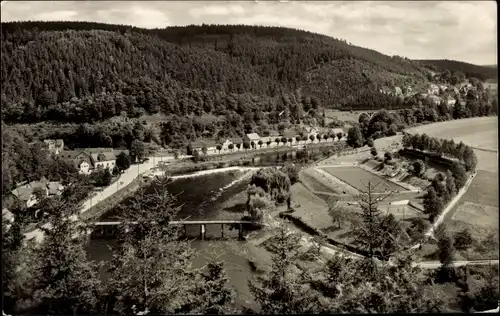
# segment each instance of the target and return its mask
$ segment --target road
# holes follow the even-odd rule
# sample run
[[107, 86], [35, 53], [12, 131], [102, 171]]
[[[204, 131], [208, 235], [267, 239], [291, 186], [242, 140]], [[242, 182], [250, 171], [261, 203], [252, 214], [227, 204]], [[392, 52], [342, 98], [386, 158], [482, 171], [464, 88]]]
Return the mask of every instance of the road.
[[[96, 195], [91, 197], [83, 202], [80, 213], [83, 213], [91, 208], [91, 207], [104, 200], [116, 193], [121, 189], [125, 187], [140, 175], [150, 170], [154, 167], [157, 166], [160, 161], [172, 161], [174, 156], [166, 156], [164, 157], [149, 157], [148, 161], [141, 164], [137, 164], [133, 165], [121, 175], [117, 181], [104, 189]], [[27, 240], [35, 238], [38, 243], [43, 239], [43, 232], [39, 229], [23, 234]], [[43, 225], [44, 228], [50, 228], [50, 223]], [[180, 159], [187, 158], [190, 156], [180, 156]], [[72, 220], [76, 220], [76, 216], [72, 216]]]
[[[497, 265], [499, 264], [499, 260], [477, 260], [473, 261], [455, 261], [450, 264], [450, 266], [455, 267], [465, 266], [492, 265]], [[418, 262], [413, 264], [423, 269], [436, 269], [440, 267], [441, 263], [438, 261], [427, 261], [423, 262]]]

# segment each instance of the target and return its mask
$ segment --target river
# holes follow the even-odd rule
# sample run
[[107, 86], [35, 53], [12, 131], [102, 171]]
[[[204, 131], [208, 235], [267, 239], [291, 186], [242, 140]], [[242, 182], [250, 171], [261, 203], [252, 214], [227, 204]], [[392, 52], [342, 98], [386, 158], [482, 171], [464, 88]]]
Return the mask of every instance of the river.
[[[206, 220], [225, 219], [240, 219], [244, 215], [246, 198], [245, 191], [250, 181], [252, 173], [259, 169], [255, 166], [250, 167], [234, 167], [198, 172], [191, 174], [172, 177], [172, 181], [167, 186], [168, 191], [177, 198], [178, 204], [182, 206], [177, 218], [191, 220], [202, 219]], [[193, 263], [193, 267], [201, 267], [207, 263], [210, 257], [216, 256], [225, 262], [231, 285], [237, 292], [236, 305], [255, 306], [249, 292], [247, 280], [253, 276], [252, 269], [249, 263], [249, 257], [255, 262], [267, 261], [268, 254], [262, 253], [261, 247], [256, 247], [245, 241], [239, 241], [235, 238], [224, 241], [220, 240], [206, 241], [194, 240], [191, 245], [199, 252]], [[108, 246], [117, 246], [116, 239], [92, 239], [87, 246], [89, 257], [94, 260], [108, 262], [112, 257], [112, 251]], [[283, 161], [283, 154], [273, 154], [260, 157], [254, 164], [268, 166]], [[220, 225], [207, 225], [207, 238], [220, 236]], [[103, 215], [101, 220], [112, 220], [117, 217], [116, 209]], [[225, 236], [237, 237], [237, 230], [225, 232]], [[158, 189], [153, 180], [147, 191], [152, 192]], [[103, 269], [101, 276], [105, 279], [107, 276]]]

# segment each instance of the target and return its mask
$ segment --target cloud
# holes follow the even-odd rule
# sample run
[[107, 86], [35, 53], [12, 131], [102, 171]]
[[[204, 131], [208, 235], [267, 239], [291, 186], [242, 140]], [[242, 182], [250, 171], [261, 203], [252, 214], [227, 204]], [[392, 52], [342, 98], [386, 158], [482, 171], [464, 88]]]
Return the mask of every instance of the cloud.
[[480, 64], [496, 64], [497, 29], [497, 18], [496, 3], [492, 1], [300, 1], [290, 1], [283, 3], [276, 1], [250, 1], [246, 2], [226, 1], [159, 2], [153, 1], [118, 2], [108, 1], [54, 1], [50, 2], [32, 1], [10, 1], [2, 5], [2, 21], [31, 20], [59, 20], [92, 21], [133, 25], [147, 28], [164, 27], [170, 25], [209, 24], [243, 24], [293, 27], [344, 39], [356, 45], [377, 50], [385, 54], [405, 56], [409, 58], [422, 59], [430, 58], [435, 59], [448, 58]]

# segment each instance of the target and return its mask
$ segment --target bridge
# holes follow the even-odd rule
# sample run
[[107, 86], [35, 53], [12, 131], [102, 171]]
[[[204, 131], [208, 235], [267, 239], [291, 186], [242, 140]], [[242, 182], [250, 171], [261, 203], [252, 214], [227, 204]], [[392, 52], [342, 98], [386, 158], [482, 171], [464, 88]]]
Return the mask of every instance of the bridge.
[[[199, 226], [199, 235], [201, 240], [206, 240], [206, 225], [220, 225], [221, 238], [224, 238], [224, 225], [232, 227], [237, 226], [238, 228], [238, 235], [239, 239], [243, 239], [243, 225], [261, 225], [260, 223], [252, 221], [232, 220], [214, 220], [210, 221], [202, 220], [196, 220], [192, 221], [169, 221], [167, 225], [183, 226], [185, 235], [187, 234], [187, 226]], [[133, 221], [129, 222], [115, 221], [102, 221], [100, 222], [95, 222], [93, 225], [98, 228], [92, 232], [87, 235], [94, 234], [101, 236], [107, 236], [114, 235], [116, 231], [113, 228], [117, 226], [127, 224], [135, 225], [138, 223]]]

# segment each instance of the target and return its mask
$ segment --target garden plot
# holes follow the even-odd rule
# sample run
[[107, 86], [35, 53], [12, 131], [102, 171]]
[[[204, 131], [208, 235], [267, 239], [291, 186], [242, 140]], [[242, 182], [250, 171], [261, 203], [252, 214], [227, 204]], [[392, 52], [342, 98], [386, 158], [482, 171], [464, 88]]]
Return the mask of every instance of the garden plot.
[[383, 193], [391, 191], [406, 191], [406, 189], [398, 185], [370, 172], [364, 170], [358, 167], [322, 167], [320, 168], [349, 185], [353, 187], [362, 192], [366, 192], [368, 182], [371, 182], [373, 184], [378, 184], [373, 192], [374, 193]]

